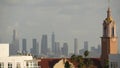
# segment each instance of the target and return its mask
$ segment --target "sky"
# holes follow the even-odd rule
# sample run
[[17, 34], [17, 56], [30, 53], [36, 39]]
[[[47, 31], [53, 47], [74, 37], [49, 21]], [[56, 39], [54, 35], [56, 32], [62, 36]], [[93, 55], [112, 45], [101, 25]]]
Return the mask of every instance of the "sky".
[[[72, 52], [73, 52], [74, 38], [76, 38], [78, 39], [79, 49], [82, 49], [83, 47], [83, 43], [84, 41], [88, 41], [89, 43], [89, 47], [93, 46], [97, 47], [99, 43], [100, 44], [101, 44], [101, 40], [100, 38], [102, 35], [102, 25], [103, 21], [106, 17], [106, 13], [108, 6], [108, 0], [0, 0], [0, 42], [3, 43], [10, 43], [12, 40], [12, 34], [13, 29], [16, 29], [21, 44], [21, 39], [26, 38], [28, 42], [28, 49], [31, 48], [32, 40], [34, 38], [36, 38], [41, 45], [41, 38], [43, 34], [47, 34], [48, 36], [49, 41], [48, 42], [50, 48], [51, 46], [51, 35], [53, 31], [55, 33], [56, 41], [61, 43], [61, 47], [64, 42], [67, 42], [69, 46], [69, 50]], [[117, 25], [117, 33], [119, 39], [120, 37], [120, 30], [119, 32], [120, 26], [120, 8], [119, 6], [120, 0], [112, 0], [110, 1], [110, 5], [112, 12], [112, 16], [115, 21]], [[120, 49], [120, 44], [119, 47]]]

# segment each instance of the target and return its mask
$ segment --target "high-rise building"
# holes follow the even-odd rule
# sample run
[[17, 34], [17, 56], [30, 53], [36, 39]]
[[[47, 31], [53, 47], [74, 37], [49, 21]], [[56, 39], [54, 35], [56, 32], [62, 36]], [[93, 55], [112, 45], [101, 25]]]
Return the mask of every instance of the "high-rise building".
[[62, 49], [62, 54], [66, 57], [68, 57], [68, 44], [66, 43], [64, 43]]
[[84, 49], [87, 50], [88, 50], [88, 41], [85, 41], [84, 44]]
[[98, 53], [101, 54], [101, 47], [102, 46], [98, 45]]
[[42, 35], [41, 46], [41, 53], [45, 55], [47, 55], [48, 49], [48, 44], [47, 35]]
[[111, 54], [118, 54], [118, 39], [116, 33], [116, 24], [111, 15], [111, 11], [109, 7], [107, 11], [107, 16], [103, 23], [103, 36], [101, 38], [102, 49], [102, 53], [101, 57], [103, 60], [107, 60], [110, 53]]
[[32, 42], [33, 42], [33, 46], [31, 50], [32, 55], [37, 57], [39, 54], [39, 45], [37, 41], [37, 39], [33, 39]]
[[26, 39], [22, 39], [22, 53], [27, 53], [27, 43]]
[[53, 31], [52, 36], [52, 40], [51, 38], [52, 41], [52, 45], [51, 43], [52, 47], [52, 52], [55, 53], [55, 36]]
[[78, 41], [76, 37], [74, 40], [74, 54], [77, 55], [78, 55]]
[[55, 57], [60, 57], [61, 55], [60, 44], [59, 42], [55, 42]]
[[16, 55], [19, 51], [19, 42], [18, 35], [15, 29], [13, 31], [13, 36], [12, 43], [10, 45], [10, 50], [9, 48], [10, 52], [10, 55]]

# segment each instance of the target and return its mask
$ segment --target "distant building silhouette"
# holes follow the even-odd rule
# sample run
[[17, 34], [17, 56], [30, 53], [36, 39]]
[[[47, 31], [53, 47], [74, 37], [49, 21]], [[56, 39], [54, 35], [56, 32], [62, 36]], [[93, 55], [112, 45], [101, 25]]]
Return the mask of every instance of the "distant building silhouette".
[[48, 49], [48, 42], [47, 35], [42, 35], [41, 44], [41, 54], [46, 55], [47, 55]]
[[27, 53], [27, 40], [26, 39], [22, 39], [22, 53]]
[[11, 44], [10, 45], [10, 50], [9, 48], [10, 52], [10, 55], [16, 55], [19, 51], [19, 41], [17, 33], [15, 29], [13, 31], [13, 39]]
[[62, 54], [63, 55], [66, 57], [68, 57], [68, 44], [66, 43], [64, 43], [62, 49], [61, 48]]
[[37, 41], [37, 39], [33, 39], [32, 41], [33, 43], [33, 47], [31, 49], [31, 53], [32, 55], [37, 57], [39, 54], [39, 45]]
[[84, 48], [80, 50], [79, 49], [79, 54], [82, 55], [84, 55], [84, 53], [87, 49], [88, 51], [88, 41], [84, 41]]
[[76, 37], [74, 40], [74, 54], [77, 55], [78, 55], [78, 41]]
[[88, 50], [88, 41], [84, 41], [84, 49], [87, 50]]
[[59, 42], [55, 42], [55, 57], [60, 57], [61, 55], [60, 44]]
[[55, 36], [53, 31], [52, 36], [51, 41], [52, 39], [51, 43], [52, 41], [51, 47], [52, 45], [52, 51], [54, 55], [55, 51]]

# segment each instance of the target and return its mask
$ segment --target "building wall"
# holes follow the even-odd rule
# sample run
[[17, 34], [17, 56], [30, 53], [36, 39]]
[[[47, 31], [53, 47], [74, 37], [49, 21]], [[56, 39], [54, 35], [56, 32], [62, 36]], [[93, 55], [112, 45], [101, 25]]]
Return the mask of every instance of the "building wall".
[[120, 54], [110, 54], [109, 57], [109, 68], [120, 68]]
[[9, 44], [0, 44], [0, 57], [8, 57], [9, 55]]
[[12, 64], [12, 68], [16, 68], [17, 66], [17, 64], [19, 64], [21, 68], [24, 68], [26, 65], [25, 60], [33, 60], [32, 56], [9, 56], [11, 57], [6, 57], [0, 58], [0, 63], [4, 63], [4, 68], [8, 68], [8, 63], [11, 63]]

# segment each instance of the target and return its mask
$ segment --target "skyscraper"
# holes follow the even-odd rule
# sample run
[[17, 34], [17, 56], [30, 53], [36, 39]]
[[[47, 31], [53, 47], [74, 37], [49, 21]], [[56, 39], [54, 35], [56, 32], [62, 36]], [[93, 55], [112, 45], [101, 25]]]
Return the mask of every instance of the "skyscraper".
[[53, 31], [52, 35], [52, 39], [51, 37], [52, 42], [51, 47], [52, 45], [52, 52], [55, 53], [55, 36]]
[[61, 55], [60, 44], [59, 42], [55, 42], [55, 57], [60, 57]]
[[22, 53], [27, 53], [27, 43], [26, 39], [22, 39]]
[[62, 50], [62, 54], [66, 57], [68, 57], [68, 45], [69, 44], [65, 43], [64, 42]]
[[19, 51], [19, 42], [18, 35], [15, 29], [13, 31], [13, 39], [11, 44], [10, 45], [10, 55], [16, 55]]
[[102, 49], [102, 53], [101, 57], [103, 60], [107, 60], [110, 53], [111, 54], [118, 54], [118, 39], [116, 33], [116, 24], [111, 15], [111, 11], [109, 7], [107, 11], [107, 16], [103, 23], [103, 36], [101, 38]]
[[76, 37], [74, 40], [74, 54], [77, 55], [78, 55], [78, 41]]
[[85, 41], [84, 43], [84, 47], [85, 51], [88, 50], [88, 41]]
[[39, 54], [39, 45], [37, 41], [37, 39], [33, 39], [32, 42], [33, 42], [33, 46], [31, 50], [32, 55], [37, 57]]
[[47, 55], [48, 49], [48, 44], [47, 35], [42, 35], [41, 46], [41, 53], [45, 55]]

